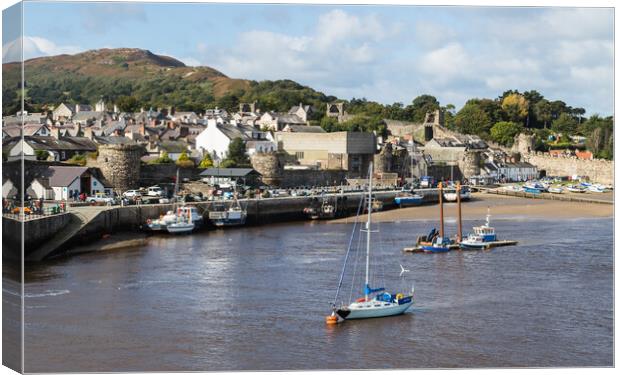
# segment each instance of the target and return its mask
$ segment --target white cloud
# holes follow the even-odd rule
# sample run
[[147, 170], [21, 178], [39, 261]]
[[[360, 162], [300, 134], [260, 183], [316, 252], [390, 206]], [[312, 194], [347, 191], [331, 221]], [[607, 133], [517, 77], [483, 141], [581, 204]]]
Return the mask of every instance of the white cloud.
[[22, 57], [22, 46], [23, 48], [23, 58], [25, 60], [37, 57], [64, 54], [73, 54], [81, 51], [82, 49], [76, 46], [66, 45], [58, 45], [51, 41], [45, 38], [34, 36], [24, 36], [26, 37], [16, 39], [4, 45], [3, 44], [2, 59], [3, 63], [20, 61]]
[[234, 45], [224, 48], [208, 48], [203, 42], [197, 46], [198, 53], [203, 56], [204, 61], [230, 76], [257, 79], [282, 79], [287, 78], [296, 79], [306, 83], [320, 81], [324, 82], [328, 80], [337, 87], [349, 87], [357, 83], [351, 77], [358, 77], [363, 67], [368, 67], [377, 60], [381, 48], [380, 43], [388, 37], [399, 33], [400, 24], [388, 24], [379, 20], [375, 15], [361, 16], [354, 15], [341, 10], [333, 10], [320, 16], [311, 32], [306, 35], [297, 36], [262, 30], [253, 30], [240, 33]]

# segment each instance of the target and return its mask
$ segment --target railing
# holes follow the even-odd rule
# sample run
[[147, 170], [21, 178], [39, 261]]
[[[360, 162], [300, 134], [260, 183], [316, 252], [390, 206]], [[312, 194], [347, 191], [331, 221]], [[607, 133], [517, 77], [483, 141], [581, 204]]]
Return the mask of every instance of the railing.
[[61, 202], [55, 203], [35, 201], [24, 202], [24, 207], [21, 207], [12, 200], [5, 200], [3, 202], [3, 217], [9, 218], [22, 221], [36, 219], [48, 216], [62, 214], [66, 213], [66, 205]]

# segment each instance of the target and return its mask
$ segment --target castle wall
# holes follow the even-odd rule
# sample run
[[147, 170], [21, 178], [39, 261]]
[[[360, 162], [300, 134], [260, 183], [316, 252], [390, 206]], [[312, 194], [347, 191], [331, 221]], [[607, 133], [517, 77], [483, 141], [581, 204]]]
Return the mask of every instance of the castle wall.
[[544, 170], [548, 176], [571, 176], [575, 175], [582, 176], [588, 176], [591, 181], [604, 184], [613, 184], [613, 172], [614, 162], [602, 159], [585, 160], [579, 159], [573, 156], [552, 156], [546, 153], [536, 152], [538, 153], [526, 153], [522, 154], [522, 159], [538, 167], [539, 171]]

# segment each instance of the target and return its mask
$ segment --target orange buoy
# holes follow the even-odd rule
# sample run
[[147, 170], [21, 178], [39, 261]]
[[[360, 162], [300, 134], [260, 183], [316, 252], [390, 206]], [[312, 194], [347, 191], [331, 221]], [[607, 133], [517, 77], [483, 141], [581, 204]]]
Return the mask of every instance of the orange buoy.
[[325, 318], [326, 324], [336, 324], [338, 323], [338, 319], [336, 315], [330, 315]]

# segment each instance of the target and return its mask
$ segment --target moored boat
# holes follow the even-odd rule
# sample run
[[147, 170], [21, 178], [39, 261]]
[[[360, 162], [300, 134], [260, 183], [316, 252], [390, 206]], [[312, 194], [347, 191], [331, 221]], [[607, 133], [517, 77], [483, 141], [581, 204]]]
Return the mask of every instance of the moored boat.
[[396, 196], [394, 200], [395, 204], [401, 207], [405, 206], [416, 205], [421, 205], [425, 196], [419, 194], [407, 192], [401, 192]]
[[468, 235], [466, 239], [462, 240], [459, 244], [461, 249], [484, 249], [489, 247], [491, 243], [497, 240], [495, 232], [495, 228], [490, 226], [490, 213], [487, 213], [486, 218], [486, 223], [480, 226], [473, 227], [473, 232]]
[[562, 187], [556, 186], [552, 186], [548, 188], [548, 192], [550, 193], [557, 194], [562, 194], [564, 190]]
[[582, 188], [576, 185], [570, 185], [566, 187], [566, 190], [573, 193], [585, 193], [586, 189], [584, 188]]
[[[372, 229], [371, 225], [372, 201], [372, 162], [369, 171], [368, 199], [366, 199], [367, 206], [367, 220], [364, 227], [360, 232], [365, 232], [366, 236], [366, 258], [365, 279], [363, 291], [364, 297], [359, 298], [348, 304], [343, 304], [338, 308], [336, 304], [345, 273], [346, 266], [349, 255], [357, 227], [357, 220], [354, 224], [353, 231], [349, 244], [349, 247], [345, 256], [345, 260], [335, 298], [332, 307], [332, 314], [326, 317], [326, 323], [333, 324], [341, 322], [345, 320], [371, 318], [386, 317], [401, 314], [411, 307], [413, 303], [413, 287], [410, 293], [406, 292], [394, 293], [388, 293], [384, 287], [374, 288], [370, 287], [370, 262], [371, 240], [371, 233], [378, 231]], [[407, 271], [401, 265], [401, 270], [400, 277]], [[358, 207], [358, 216], [361, 212], [362, 200], [360, 202], [360, 207]]]

